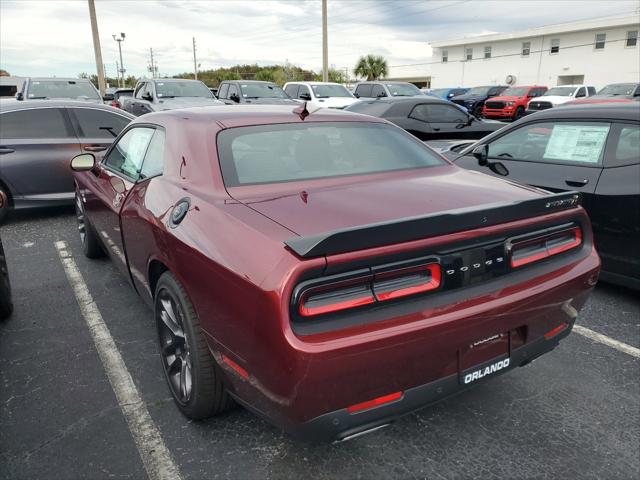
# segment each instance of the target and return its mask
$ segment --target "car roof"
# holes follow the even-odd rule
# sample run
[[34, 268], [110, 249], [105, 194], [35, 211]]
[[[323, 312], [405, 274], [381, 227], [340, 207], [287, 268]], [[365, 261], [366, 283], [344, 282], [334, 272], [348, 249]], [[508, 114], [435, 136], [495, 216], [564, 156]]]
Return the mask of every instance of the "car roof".
[[140, 121], [144, 123], [170, 123], [177, 122], [184, 123], [185, 119], [195, 122], [200, 122], [210, 124], [216, 123], [224, 128], [242, 126], [289, 123], [299, 123], [321, 121], [327, 122], [332, 121], [351, 121], [375, 123], [387, 123], [383, 120], [360, 114], [339, 110], [321, 108], [311, 111], [309, 115], [303, 118], [296, 111], [301, 109], [302, 104], [296, 106], [288, 105], [233, 105], [202, 107], [196, 107], [164, 111], [146, 114]]
[[253, 83], [268, 84], [277, 85], [273, 82], [269, 81], [249, 80], [224, 80], [219, 83], [228, 82], [232, 82], [249, 83]]
[[100, 103], [96, 103], [87, 101], [69, 100], [60, 99], [56, 100], [32, 100], [20, 101], [13, 99], [2, 99], [0, 102], [0, 112], [24, 110], [26, 109], [49, 108], [72, 107], [79, 107], [106, 110], [121, 114], [128, 117], [135, 118], [134, 116], [123, 110], [119, 109]]
[[414, 85], [413, 83], [404, 81], [386, 80], [377, 80], [375, 81], [364, 81], [358, 82], [358, 86], [360, 84], [384, 84], [382, 85], [391, 84], [409, 84]]
[[29, 77], [30, 82], [31, 81], [71, 81], [86, 82], [90, 82], [90, 80], [85, 78], [60, 77]]
[[312, 81], [290, 81], [292, 82], [287, 82], [287, 84], [294, 84], [315, 85], [343, 85], [341, 84], [336, 82], [332, 82]]
[[416, 96], [392, 97], [384, 97], [371, 100], [361, 100], [362, 102], [370, 104], [377, 103], [410, 103], [418, 101], [424, 103], [436, 103], [440, 104], [453, 105], [449, 101], [436, 97], [424, 95], [414, 95]]
[[640, 102], [631, 102], [627, 103], [574, 104], [563, 106], [552, 109], [544, 110], [537, 112], [533, 115], [525, 117], [524, 121], [535, 121], [545, 119], [609, 119], [632, 120], [638, 121], [640, 113]]
[[190, 79], [174, 78], [153, 78], [151, 79], [147, 78], [143, 78], [139, 80], [142, 81], [146, 81], [163, 82], [178, 82], [178, 81], [182, 82], [187, 81], [192, 82], [196, 82], [203, 83], [199, 80]]

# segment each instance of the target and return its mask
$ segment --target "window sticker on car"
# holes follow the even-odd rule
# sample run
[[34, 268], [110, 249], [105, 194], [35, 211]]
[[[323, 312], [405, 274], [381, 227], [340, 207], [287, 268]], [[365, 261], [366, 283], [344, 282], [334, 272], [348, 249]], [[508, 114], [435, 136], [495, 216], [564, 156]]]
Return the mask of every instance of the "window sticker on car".
[[552, 133], [547, 145], [543, 158], [597, 164], [599, 161], [610, 127], [602, 125], [598, 126], [579, 125], [554, 125]]

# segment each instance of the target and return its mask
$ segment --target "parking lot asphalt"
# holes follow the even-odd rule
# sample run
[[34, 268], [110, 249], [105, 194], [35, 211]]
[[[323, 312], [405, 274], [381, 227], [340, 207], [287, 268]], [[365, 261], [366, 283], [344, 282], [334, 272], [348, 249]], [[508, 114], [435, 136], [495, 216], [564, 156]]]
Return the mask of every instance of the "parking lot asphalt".
[[[574, 332], [556, 350], [529, 365], [483, 383], [465, 393], [402, 418], [390, 427], [342, 444], [310, 445], [293, 439], [241, 408], [203, 422], [188, 421], [175, 408], [164, 380], [158, 355], [152, 314], [109, 260], [88, 261], [82, 254], [72, 210], [58, 209], [13, 215], [0, 230], [7, 257], [14, 295], [15, 314], [0, 325], [0, 479], [145, 478], [146, 471], [54, 245], [64, 240], [156, 426], [183, 479], [376, 479], [380, 478], [421, 479], [469, 478], [490, 479], [573, 478], [630, 479], [640, 478], [640, 359]], [[578, 319], [578, 324], [636, 348], [640, 346], [640, 299], [636, 292], [599, 284]]]

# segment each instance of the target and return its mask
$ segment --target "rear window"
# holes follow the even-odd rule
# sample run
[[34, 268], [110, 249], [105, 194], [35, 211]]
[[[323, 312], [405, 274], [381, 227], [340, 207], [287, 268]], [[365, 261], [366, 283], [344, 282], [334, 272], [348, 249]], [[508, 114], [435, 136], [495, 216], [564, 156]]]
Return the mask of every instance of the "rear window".
[[230, 187], [254, 184], [277, 183], [301, 180], [366, 174], [407, 169], [430, 167], [445, 164], [436, 154], [401, 130], [388, 125], [350, 122], [330, 123], [319, 123], [266, 125], [234, 128], [223, 131], [218, 135], [218, 148], [221, 168], [226, 186]]
[[392, 103], [388, 102], [374, 101], [373, 102], [367, 101], [361, 101], [353, 104], [346, 108], [346, 110], [353, 112], [380, 117], [391, 107]]
[[42, 80], [40, 81], [34, 81], [29, 84], [28, 93], [27, 95], [28, 99], [42, 99], [59, 98], [82, 99], [101, 99], [97, 91], [90, 82], [81, 80]]

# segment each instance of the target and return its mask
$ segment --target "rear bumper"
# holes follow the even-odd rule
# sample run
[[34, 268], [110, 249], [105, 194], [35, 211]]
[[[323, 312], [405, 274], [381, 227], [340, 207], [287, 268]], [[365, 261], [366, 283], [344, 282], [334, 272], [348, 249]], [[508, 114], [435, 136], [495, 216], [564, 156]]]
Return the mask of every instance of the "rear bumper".
[[400, 399], [392, 403], [351, 415], [346, 408], [327, 413], [301, 424], [288, 426], [286, 430], [294, 436], [307, 440], [320, 442], [333, 441], [343, 441], [386, 426], [403, 416], [434, 403], [455, 395], [491, 378], [504, 373], [517, 367], [523, 366], [542, 355], [551, 351], [569, 334], [573, 327], [573, 321], [566, 329], [548, 340], [543, 337], [528, 344], [515, 349], [511, 352], [509, 366], [490, 376], [474, 382], [468, 385], [463, 384], [460, 376], [456, 374], [422, 385], [406, 390]]

